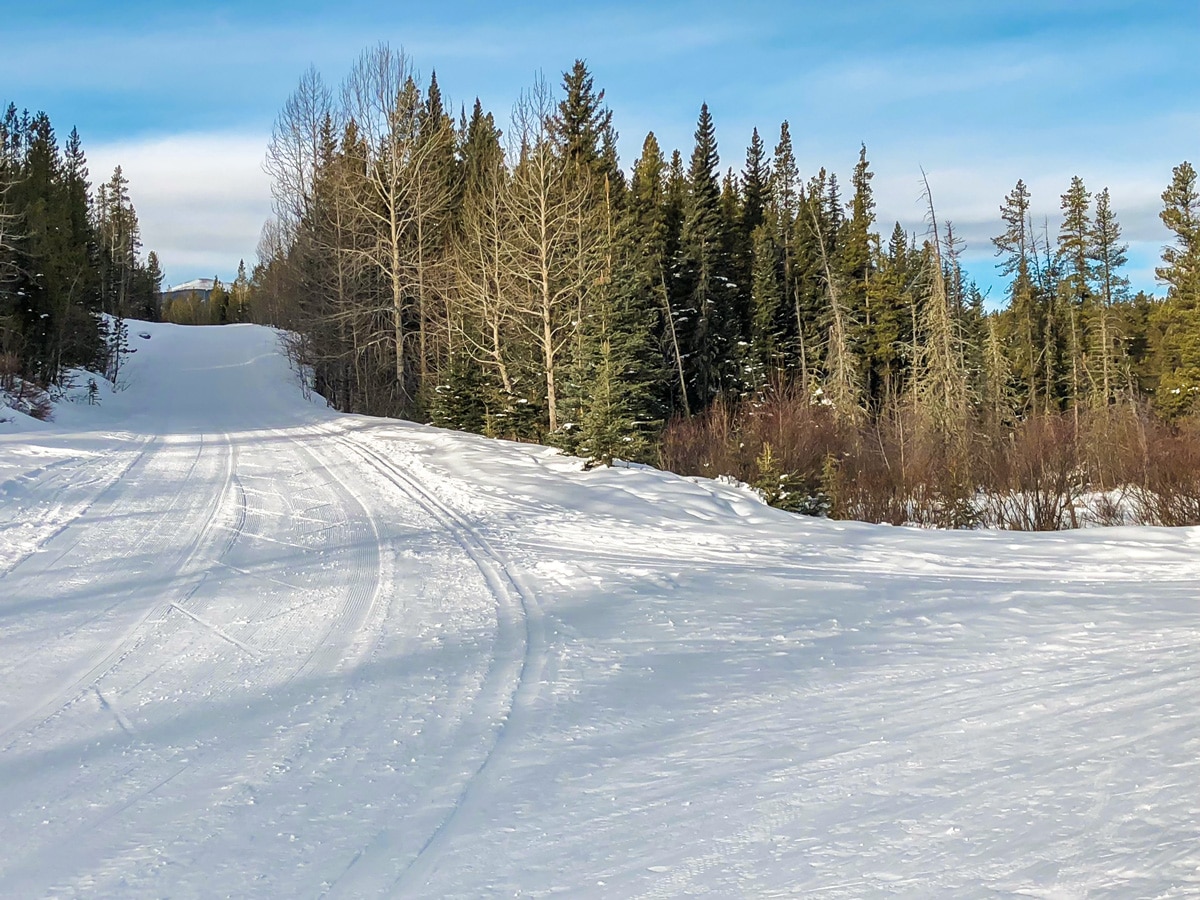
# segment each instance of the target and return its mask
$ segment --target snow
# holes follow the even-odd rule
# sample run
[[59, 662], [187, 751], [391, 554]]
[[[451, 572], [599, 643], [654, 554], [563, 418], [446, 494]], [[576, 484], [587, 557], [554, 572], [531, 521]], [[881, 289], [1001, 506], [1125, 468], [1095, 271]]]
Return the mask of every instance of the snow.
[[580, 462], [536, 446], [501, 443], [396, 421], [341, 415], [305, 398], [266, 328], [200, 328], [138, 324], [149, 333], [123, 371], [124, 390], [104, 385], [100, 405], [63, 404], [50, 425], [19, 418], [0, 424], [0, 808], [0, 896], [45, 896], [716, 896], [1183, 897], [1200, 895], [1200, 655], [1200, 531], [1124, 528], [1050, 534], [936, 532], [799, 518], [766, 507], [742, 488], [632, 467], [583, 471]]
[[215, 279], [209, 278], [198, 278], [176, 285], [168, 287], [162, 292], [165, 294], [180, 293], [185, 292], [205, 292], [213, 290], [215, 286]]

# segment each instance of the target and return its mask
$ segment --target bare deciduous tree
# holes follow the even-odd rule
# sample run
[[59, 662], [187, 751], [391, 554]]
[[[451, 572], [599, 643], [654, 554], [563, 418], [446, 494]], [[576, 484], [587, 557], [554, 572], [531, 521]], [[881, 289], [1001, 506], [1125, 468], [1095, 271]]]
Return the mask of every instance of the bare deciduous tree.
[[544, 374], [549, 431], [559, 428], [559, 376], [563, 351], [571, 342], [579, 326], [578, 313], [582, 295], [601, 272], [604, 257], [583, 244], [580, 237], [589, 231], [581, 222], [593, 212], [589, 209], [590, 188], [583, 180], [568, 178], [565, 162], [555, 149], [548, 125], [555, 108], [548, 84], [541, 77], [515, 106], [510, 151], [514, 173], [504, 194], [506, 231], [505, 268], [514, 282], [512, 306], [516, 326], [527, 334], [538, 349]]

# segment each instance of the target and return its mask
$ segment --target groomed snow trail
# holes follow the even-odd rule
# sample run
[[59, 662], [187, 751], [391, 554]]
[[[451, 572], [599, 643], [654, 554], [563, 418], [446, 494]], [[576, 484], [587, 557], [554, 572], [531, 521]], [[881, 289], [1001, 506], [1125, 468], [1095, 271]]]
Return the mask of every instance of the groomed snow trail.
[[588, 471], [552, 451], [332, 412], [303, 398], [268, 329], [147, 326], [127, 369], [129, 385], [97, 408], [64, 406], [55, 427], [0, 425], [0, 807], [0, 896], [244, 897], [717, 896], [1190, 897], [1200, 893], [1200, 534], [1196, 530], [1122, 529], [1051, 535], [937, 533], [800, 519], [769, 509], [739, 489], [634, 468]]
[[[127, 367], [131, 387], [92, 413], [132, 425], [132, 434], [81, 460], [25, 468], [8, 479], [26, 498], [10, 527], [35, 537], [12, 550], [0, 578], [0, 712], [0, 796], [9, 812], [0, 859], [0, 894], [208, 894], [218, 884], [228, 891], [297, 896], [340, 885], [383, 892], [413, 866], [453, 817], [505, 729], [529, 648], [519, 594], [480, 539], [365, 442], [350, 439], [322, 408], [304, 403], [269, 330], [252, 328], [191, 331], [147, 325], [151, 335]], [[103, 442], [56, 431], [5, 443], [16, 470], [23, 454], [37, 460], [74, 441]], [[90, 476], [53, 530], [26, 511], [61, 506], [65, 488], [49, 478], [63, 468]], [[388, 839], [373, 849], [359, 829], [373, 826]]]

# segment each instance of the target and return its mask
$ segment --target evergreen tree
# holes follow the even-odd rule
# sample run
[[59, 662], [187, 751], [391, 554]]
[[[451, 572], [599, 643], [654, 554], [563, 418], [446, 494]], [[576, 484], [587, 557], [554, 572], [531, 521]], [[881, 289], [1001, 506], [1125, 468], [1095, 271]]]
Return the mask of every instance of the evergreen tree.
[[1127, 299], [1130, 281], [1120, 273], [1127, 262], [1127, 244], [1122, 243], [1120, 226], [1111, 208], [1109, 192], [1106, 187], [1097, 197], [1092, 230], [1089, 236], [1088, 256], [1095, 281], [1096, 308], [1094, 321], [1090, 330], [1092, 335], [1092, 352], [1097, 359], [1098, 381], [1093, 396], [1099, 405], [1106, 406], [1114, 401], [1125, 365], [1119, 330], [1113, 308]]
[[1073, 176], [1069, 190], [1060, 197], [1063, 219], [1058, 236], [1057, 257], [1063, 266], [1063, 275], [1059, 280], [1056, 293], [1057, 323], [1067, 334], [1066, 351], [1070, 363], [1062, 367], [1069, 370], [1069, 398], [1071, 405], [1077, 409], [1083, 402], [1085, 381], [1091, 376], [1088, 349], [1092, 344], [1085, 328], [1095, 317], [1095, 305], [1092, 290], [1093, 276], [1089, 251], [1092, 233], [1090, 209], [1091, 196], [1080, 177]]
[[1000, 209], [1001, 218], [1005, 225], [1004, 232], [993, 239], [997, 256], [1001, 257], [1000, 272], [1011, 278], [1002, 332], [1006, 334], [1012, 375], [1022, 387], [1024, 404], [1029, 409], [1038, 409], [1041, 383], [1042, 343], [1047, 323], [1046, 311], [1034, 280], [1034, 243], [1029, 222], [1030, 194], [1023, 180], [1018, 180], [1014, 188], [1006, 197]]
[[1156, 268], [1156, 276], [1169, 286], [1166, 301], [1154, 316], [1154, 322], [1162, 334], [1158, 355], [1160, 375], [1155, 401], [1159, 409], [1170, 416], [1182, 415], [1194, 409], [1200, 393], [1200, 191], [1197, 187], [1197, 173], [1190, 163], [1185, 161], [1173, 169], [1171, 182], [1162, 194], [1164, 208], [1159, 217], [1175, 237], [1175, 242], [1163, 249], [1163, 266]]
[[797, 220], [799, 185], [799, 174], [791, 139], [789, 123], [785, 120], [780, 127], [780, 138], [775, 147], [771, 169], [770, 196], [782, 258], [781, 293], [790, 318], [781, 335], [786, 363], [799, 370], [800, 380], [806, 384], [808, 380], [805, 323], [797, 263]]
[[218, 278], [214, 278], [207, 305], [208, 317], [208, 324], [217, 325], [229, 324], [230, 298], [229, 293]]
[[686, 176], [686, 190], [676, 273], [676, 295], [682, 305], [676, 309], [678, 327], [684, 347], [688, 374], [689, 403], [694, 410], [705, 406], [734, 382], [736, 364], [732, 361], [737, 342], [724, 329], [731, 321], [723, 223], [720, 186], [717, 174], [719, 161], [714, 125], [706, 103], [702, 104], [695, 136], [695, 144]]
[[563, 99], [558, 103], [556, 112], [549, 123], [549, 131], [560, 153], [574, 172], [596, 184], [597, 196], [602, 192], [599, 185], [605, 169], [603, 147], [604, 135], [611, 133], [612, 113], [603, 106], [604, 90], [595, 90], [594, 81], [583, 60], [576, 59], [571, 70], [563, 75]]
[[[577, 58], [571, 70], [563, 74], [563, 96], [548, 123], [548, 132], [563, 163], [566, 180], [580, 196], [580, 207], [573, 219], [577, 248], [576, 261], [581, 273], [593, 270], [601, 271], [600, 282], [581, 276], [576, 301], [574, 340], [567, 350], [560, 404], [565, 426], [555, 441], [572, 452], [579, 450], [580, 427], [586, 417], [591, 403], [608, 403], [593, 390], [596, 348], [608, 340], [614, 326], [612, 280], [616, 267], [617, 216], [623, 204], [624, 182], [614, 175], [620, 168], [609, 159], [615, 151], [610, 112], [603, 107], [604, 90], [597, 90], [585, 63]], [[591, 327], [602, 328], [602, 334], [588, 334]]]
[[618, 211], [610, 204], [604, 212], [612, 230], [607, 244], [614, 248], [612, 268], [604, 273], [601, 292], [588, 312], [588, 321], [582, 324], [581, 370], [587, 398], [581, 422], [578, 450], [592, 461], [610, 465], [616, 457], [640, 461], [650, 460], [654, 438], [663, 418], [654, 387], [663, 377], [652, 338], [655, 317], [656, 285], [651, 281], [644, 249], [633, 244], [634, 228], [621, 229], [625, 237], [618, 237]]
[[657, 138], [652, 131], [644, 141], [641, 155], [634, 165], [630, 183], [625, 225], [630, 251], [630, 278], [635, 281], [630, 288], [648, 298], [648, 303], [658, 314], [656, 331], [660, 352], [665, 381], [659, 388], [660, 408], [681, 410], [685, 415], [690, 414], [687, 396], [687, 372], [684, 361], [684, 351], [672, 306], [670, 288], [672, 259], [677, 251], [679, 222], [682, 213], [683, 181], [679, 152], [674, 153], [669, 175]]
[[773, 210], [768, 210], [763, 221], [752, 231], [752, 264], [751, 287], [752, 315], [750, 345], [751, 350], [749, 379], [752, 387], [760, 390], [768, 386], [775, 375], [783, 366], [781, 347], [783, 336], [781, 327], [784, 311], [782, 275], [783, 257]]
[[753, 129], [751, 142], [747, 150], [745, 166], [741, 175], [742, 191], [742, 203], [741, 226], [745, 235], [750, 236], [757, 227], [763, 223], [766, 212], [771, 203], [771, 188], [772, 172], [766, 157], [765, 147], [761, 139], [757, 128]]
[[919, 255], [911, 251], [909, 236], [897, 221], [892, 231], [886, 252], [880, 255], [874, 267], [874, 274], [867, 287], [866, 304], [871, 313], [871, 326], [864, 343], [864, 353], [868, 368], [868, 378], [877, 402], [901, 395], [913, 359], [914, 319], [911, 288], [920, 265]]
[[1164, 208], [1160, 215], [1161, 220], [1175, 236], [1175, 243], [1163, 248], [1162, 256], [1164, 265], [1156, 269], [1156, 276], [1169, 286], [1168, 298], [1187, 308], [1193, 308], [1200, 303], [1200, 191], [1197, 187], [1197, 175], [1192, 165], [1187, 160], [1173, 169], [1171, 182], [1162, 194]]
[[854, 346], [861, 349], [868, 401], [881, 400], [883, 358], [886, 353], [879, 345], [888, 339], [883, 335], [875, 335], [876, 323], [870, 302], [871, 296], [870, 288], [877, 251], [877, 237], [873, 230], [875, 219], [875, 203], [870, 183], [873, 177], [863, 144], [853, 175], [854, 192], [850, 205], [850, 216], [842, 221], [837, 244], [837, 269], [844, 286], [844, 300], [847, 314], [858, 323], [853, 336]]

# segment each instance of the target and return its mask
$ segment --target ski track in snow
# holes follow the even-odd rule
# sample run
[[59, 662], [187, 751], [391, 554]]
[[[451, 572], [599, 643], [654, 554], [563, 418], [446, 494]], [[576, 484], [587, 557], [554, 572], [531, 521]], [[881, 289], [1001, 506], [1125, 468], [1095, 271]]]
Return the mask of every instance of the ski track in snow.
[[[387, 890], [403, 893], [408, 885], [421, 886], [436, 861], [439, 845], [444, 842], [459, 814], [473, 803], [472, 788], [485, 778], [489, 764], [504, 748], [521, 712], [532, 704], [539, 684], [544, 640], [540, 611], [532, 590], [474, 526], [439, 499], [367, 441], [350, 439], [332, 430], [324, 432], [331, 439], [352, 450], [402, 492], [411, 497], [451, 535], [481, 573], [496, 601], [497, 637], [493, 660], [479, 693], [475, 715], [488, 716], [499, 724], [494, 737], [474, 771], [464, 780], [452, 807]], [[355, 856], [345, 875], [359, 876], [368, 865], [361, 860], [377, 854], [389, 833], [382, 832], [370, 846]], [[330, 886], [330, 893], [341, 893], [349, 888], [340, 878]]]
[[553, 451], [336, 413], [304, 401], [266, 329], [145, 326], [152, 337], [128, 363], [129, 388], [95, 408], [63, 407], [57, 426], [0, 427], [0, 805], [0, 896], [476, 897], [481, 896], [1200, 897], [1200, 555], [1200, 530], [1124, 529], [1069, 534], [941, 533], [800, 519], [768, 509], [740, 488], [633, 468], [588, 471]]

